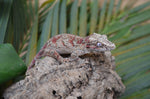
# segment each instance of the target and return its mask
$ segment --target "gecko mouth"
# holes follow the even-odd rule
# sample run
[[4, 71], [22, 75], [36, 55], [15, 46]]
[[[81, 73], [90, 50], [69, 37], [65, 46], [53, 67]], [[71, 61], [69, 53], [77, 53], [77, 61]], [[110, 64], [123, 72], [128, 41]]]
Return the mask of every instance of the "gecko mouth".
[[106, 51], [110, 51], [110, 48], [103, 46], [99, 47], [94, 45], [87, 45], [87, 49], [88, 49], [92, 51], [101, 52]]

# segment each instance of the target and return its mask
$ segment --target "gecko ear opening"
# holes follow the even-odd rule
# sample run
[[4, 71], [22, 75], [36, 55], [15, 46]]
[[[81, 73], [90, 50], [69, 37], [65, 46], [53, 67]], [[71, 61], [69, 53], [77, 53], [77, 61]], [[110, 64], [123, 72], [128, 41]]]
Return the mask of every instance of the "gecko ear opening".
[[71, 54], [60, 54], [60, 56], [64, 57], [62, 58], [67, 58], [71, 57]]

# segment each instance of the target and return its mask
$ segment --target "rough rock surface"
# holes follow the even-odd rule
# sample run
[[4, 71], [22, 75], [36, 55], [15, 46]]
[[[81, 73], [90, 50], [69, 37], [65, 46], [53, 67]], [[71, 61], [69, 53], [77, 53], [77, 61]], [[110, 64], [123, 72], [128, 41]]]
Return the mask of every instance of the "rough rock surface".
[[6, 90], [4, 94], [4, 98], [7, 99], [115, 99], [124, 92], [125, 88], [125, 87], [122, 82], [121, 79], [114, 70], [115, 66], [114, 59], [115, 59], [112, 55], [111, 57], [111, 52], [107, 52], [96, 55], [92, 54], [90, 55], [86, 55], [82, 56], [77, 60], [60, 64], [54, 59], [50, 57], [46, 57], [42, 59], [37, 60], [35, 66], [27, 71], [25, 79], [18, 82], [7, 89]]

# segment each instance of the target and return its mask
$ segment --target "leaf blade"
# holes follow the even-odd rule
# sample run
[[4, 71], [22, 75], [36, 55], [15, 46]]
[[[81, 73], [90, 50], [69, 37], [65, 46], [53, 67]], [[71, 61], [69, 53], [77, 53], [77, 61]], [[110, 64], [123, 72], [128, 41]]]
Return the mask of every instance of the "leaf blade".
[[149, 14], [150, 9], [146, 10], [142, 12], [138, 13], [135, 15], [131, 17], [127, 20], [122, 22], [121, 20], [120, 22], [120, 20], [116, 22], [113, 24], [112, 24], [106, 28], [104, 29], [103, 33], [107, 33], [110, 34], [121, 29], [126, 27], [129, 26], [136, 24], [137, 24], [144, 21], [149, 19], [150, 17], [150, 12]]
[[101, 11], [100, 14], [99, 27], [99, 32], [101, 32], [104, 26], [105, 15], [106, 11], [107, 0], [104, 0], [103, 6]]
[[98, 16], [98, 0], [93, 0], [91, 7], [91, 12], [90, 25], [90, 34], [94, 33], [96, 29], [97, 20]]
[[62, 33], [66, 33], [67, 32], [66, 29], [67, 24], [66, 23], [66, 16], [67, 18], [66, 13], [66, 0], [63, 0], [61, 4], [60, 12], [60, 16], [59, 27], [59, 33], [61, 34]]
[[86, 12], [87, 5], [87, 1], [86, 0], [82, 0], [81, 4], [81, 8], [79, 22], [79, 35], [83, 37], [86, 36], [87, 24], [87, 10]]
[[106, 25], [111, 21], [111, 17], [114, 5], [114, 0], [110, 0], [110, 2], [107, 15], [106, 21]]
[[2, 4], [0, 11], [1, 14], [0, 15], [1, 16], [0, 21], [0, 43], [1, 45], [4, 41], [5, 33], [6, 33], [7, 25], [10, 14], [10, 12], [12, 4], [12, 0], [3, 0], [2, 2], [5, 4]]
[[72, 7], [71, 8], [70, 22], [70, 33], [76, 35], [77, 35], [78, 21], [77, 22], [78, 18], [78, 0], [75, 0], [73, 3]]
[[51, 37], [52, 37], [58, 34], [58, 19], [59, 13], [58, 15], [59, 7], [59, 2], [61, 1], [57, 0], [57, 2], [54, 7], [53, 18], [52, 22], [53, 20], [52, 24], [52, 28]]
[[0, 67], [0, 84], [1, 84], [16, 77], [25, 72], [27, 68], [25, 64], [17, 54], [15, 50], [12, 46], [11, 44], [0, 44], [0, 64], [1, 62]]
[[38, 3], [39, 5], [38, 0], [35, 0], [35, 6], [34, 4], [35, 8], [34, 6], [35, 10], [35, 13], [34, 11], [35, 17], [34, 22], [32, 27], [30, 31], [31, 36], [29, 42], [28, 48], [27, 51], [26, 60], [26, 64], [29, 65], [29, 64], [32, 60], [36, 54], [37, 48], [37, 38], [38, 34], [37, 36], [38, 30]]

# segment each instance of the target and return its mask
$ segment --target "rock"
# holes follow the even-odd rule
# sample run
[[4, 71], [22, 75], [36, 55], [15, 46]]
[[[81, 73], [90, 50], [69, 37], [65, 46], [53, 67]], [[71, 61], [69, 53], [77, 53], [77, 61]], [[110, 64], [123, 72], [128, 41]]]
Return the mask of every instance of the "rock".
[[37, 60], [35, 66], [27, 71], [25, 79], [18, 82], [7, 89], [6, 90], [4, 94], [4, 98], [7, 99], [115, 99], [125, 91], [125, 87], [122, 82], [121, 79], [114, 70], [115, 69], [115, 65], [114, 58], [111, 54], [111, 52], [104, 52], [106, 53], [88, 55], [84, 55], [82, 56], [77, 60], [60, 64], [54, 59], [50, 57], [46, 57], [42, 59]]

